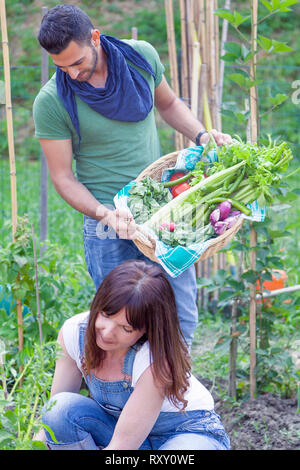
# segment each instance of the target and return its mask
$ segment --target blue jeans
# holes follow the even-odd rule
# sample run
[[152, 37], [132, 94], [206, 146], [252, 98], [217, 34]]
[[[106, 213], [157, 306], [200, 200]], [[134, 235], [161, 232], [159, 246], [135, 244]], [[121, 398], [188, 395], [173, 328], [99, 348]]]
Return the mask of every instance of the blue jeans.
[[[62, 392], [53, 396], [48, 405], [49, 411], [46, 411], [43, 417], [43, 423], [51, 428], [58, 442], [56, 444], [52, 439], [46, 430], [47, 443], [52, 450], [95, 450], [106, 447], [109, 443], [112, 437], [116, 423], [118, 418], [104, 410], [95, 400], [75, 393], [67, 392]], [[195, 432], [188, 432], [180, 431], [180, 427], [184, 428], [184, 421], [182, 426], [177, 424], [178, 431], [176, 431], [176, 422], [181, 418], [180, 413], [162, 413], [161, 425], [154, 425], [155, 432], [149, 434], [148, 438], [144, 441], [139, 450], [227, 450], [230, 442], [226, 439], [221, 442], [213, 437], [208, 433], [197, 433], [197, 426], [195, 426]], [[174, 433], [170, 432], [166, 433], [164, 427], [172, 428], [172, 421], [174, 424]], [[215, 416], [208, 425], [209, 427], [215, 421]], [[213, 412], [202, 412], [205, 414], [213, 414]]]
[[[140, 259], [152, 263], [152, 261], [141, 253], [136, 246], [131, 240], [120, 239], [112, 229], [105, 226], [95, 219], [85, 216], [83, 229], [85, 256], [87, 268], [97, 290], [106, 275], [115, 267], [125, 261], [131, 259]], [[173, 278], [166, 273], [175, 295], [179, 320], [182, 333], [189, 347], [191, 346], [195, 329], [198, 322], [197, 293], [195, 266], [191, 266], [176, 278]]]

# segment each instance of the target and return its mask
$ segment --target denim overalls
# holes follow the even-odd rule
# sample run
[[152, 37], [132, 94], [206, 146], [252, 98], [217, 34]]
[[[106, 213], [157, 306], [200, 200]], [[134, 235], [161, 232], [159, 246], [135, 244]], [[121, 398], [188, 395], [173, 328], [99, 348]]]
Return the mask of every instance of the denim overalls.
[[[136, 353], [141, 345], [137, 343], [126, 354], [123, 365], [124, 380], [116, 381], [105, 381], [93, 376], [85, 378], [90, 394], [90, 398], [74, 393], [60, 393], [52, 397], [50, 409], [43, 415], [43, 422], [50, 427], [59, 443], [54, 443], [50, 436], [46, 431], [47, 441], [50, 447], [56, 450], [75, 449], [96, 449], [107, 446], [110, 441], [118, 418], [123, 408], [134, 389], [131, 384], [132, 369]], [[201, 436], [205, 439], [211, 438], [215, 449], [222, 450], [230, 449], [229, 439], [218, 416], [214, 411], [200, 410], [194, 410], [183, 413], [177, 412], [161, 412], [150, 433], [139, 449], [144, 450], [161, 449], [172, 438], [185, 440], [189, 446], [189, 439]], [[84, 348], [84, 339], [86, 324], [81, 324], [79, 331], [80, 355], [82, 360]], [[188, 447], [184, 449], [197, 449], [198, 447]]]

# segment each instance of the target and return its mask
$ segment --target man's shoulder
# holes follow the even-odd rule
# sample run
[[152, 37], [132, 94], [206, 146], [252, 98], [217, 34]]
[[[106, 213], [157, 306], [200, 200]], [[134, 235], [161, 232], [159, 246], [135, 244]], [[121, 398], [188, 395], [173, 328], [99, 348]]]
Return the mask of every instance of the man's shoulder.
[[121, 40], [125, 42], [128, 44], [143, 55], [146, 56], [150, 55], [151, 56], [158, 55], [158, 54], [156, 50], [152, 44], [144, 40], [127, 39], [123, 39]]
[[58, 97], [56, 85], [56, 74], [54, 74], [48, 81], [40, 90], [35, 99], [35, 104], [42, 102], [48, 101], [49, 99], [56, 100], [57, 100]]

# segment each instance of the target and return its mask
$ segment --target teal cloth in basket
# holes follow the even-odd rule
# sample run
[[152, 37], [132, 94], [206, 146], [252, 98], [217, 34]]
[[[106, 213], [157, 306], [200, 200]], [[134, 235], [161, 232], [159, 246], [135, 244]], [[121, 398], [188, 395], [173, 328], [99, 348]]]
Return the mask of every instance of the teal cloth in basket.
[[[198, 259], [210, 245], [213, 239], [212, 238], [202, 243], [196, 243], [192, 244], [187, 247], [179, 246], [175, 247], [171, 247], [160, 241], [155, 233], [145, 225], [141, 225], [142, 229], [154, 238], [156, 242], [156, 247], [155, 254], [160, 263], [168, 274], [172, 277], [176, 277], [182, 273]], [[167, 169], [162, 172], [162, 181], [168, 181], [174, 172], [190, 170], [189, 171], [193, 170], [197, 162], [201, 160], [203, 151], [206, 146], [202, 146], [187, 148], [181, 151], [178, 155], [175, 166]], [[132, 181], [120, 190], [114, 198], [114, 203], [117, 208], [128, 208], [128, 203], [129, 191], [136, 182]], [[266, 207], [262, 208], [258, 206], [257, 200], [251, 204], [246, 204], [251, 210], [251, 216], [241, 215], [245, 218], [254, 221], [264, 221], [266, 214]], [[218, 160], [217, 149], [211, 149], [203, 159], [209, 164]]]

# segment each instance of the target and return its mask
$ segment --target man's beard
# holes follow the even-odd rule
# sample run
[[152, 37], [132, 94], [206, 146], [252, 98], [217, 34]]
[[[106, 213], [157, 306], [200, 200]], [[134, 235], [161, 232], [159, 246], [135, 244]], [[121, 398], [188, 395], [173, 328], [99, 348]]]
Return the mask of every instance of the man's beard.
[[92, 59], [93, 63], [92, 64], [92, 68], [83, 73], [88, 73], [88, 76], [82, 80], [77, 80], [80, 81], [86, 81], [90, 80], [90, 79], [94, 73], [98, 62], [98, 57], [96, 49], [92, 46], [91, 45], [92, 55]]

